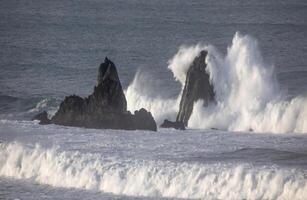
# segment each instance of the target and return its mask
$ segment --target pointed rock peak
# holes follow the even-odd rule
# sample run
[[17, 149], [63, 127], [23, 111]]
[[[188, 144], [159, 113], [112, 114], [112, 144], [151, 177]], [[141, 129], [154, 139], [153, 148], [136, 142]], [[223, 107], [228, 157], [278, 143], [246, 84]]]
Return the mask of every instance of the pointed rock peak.
[[113, 62], [106, 57], [105, 58], [105, 62], [100, 65], [98, 73], [98, 85], [102, 83], [104, 82], [102, 81], [108, 80], [119, 81], [118, 74], [115, 66]]
[[206, 50], [202, 50], [199, 54], [194, 60], [192, 64], [193, 65], [197, 65], [197, 63], [200, 64], [199, 62], [205, 62], [206, 60], [206, 59], [208, 52]]
[[207, 106], [210, 102], [214, 102], [215, 96], [213, 85], [210, 82], [210, 78], [208, 73], [206, 70], [207, 65], [206, 62], [206, 57], [208, 53], [207, 51], [203, 50], [193, 61], [187, 73], [184, 89], [181, 98], [179, 110], [176, 120], [178, 122], [183, 122], [186, 127], [193, 110], [193, 106], [195, 102], [199, 100], [203, 100], [204, 106]]
[[206, 57], [208, 53], [206, 50], [202, 50], [200, 53], [200, 57]]
[[109, 63], [110, 61], [106, 56], [105, 59], [104, 63]]
[[200, 70], [206, 73], [205, 70], [207, 66], [206, 62], [206, 58], [208, 54], [209, 53], [205, 50], [202, 50], [199, 54], [193, 61], [188, 71], [188, 72], [187, 76], [188, 75], [190, 70], [190, 73], [199, 73], [196, 69]]

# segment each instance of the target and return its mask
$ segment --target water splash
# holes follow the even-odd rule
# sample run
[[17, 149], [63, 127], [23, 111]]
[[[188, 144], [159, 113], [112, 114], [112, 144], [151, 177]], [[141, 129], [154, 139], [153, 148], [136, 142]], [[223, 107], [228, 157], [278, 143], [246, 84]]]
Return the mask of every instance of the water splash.
[[274, 66], [265, 63], [259, 49], [257, 41], [253, 38], [247, 35], [243, 35], [236, 33], [232, 41], [232, 45], [228, 48], [226, 56], [223, 56], [215, 50], [211, 50], [207, 59], [208, 71], [216, 93], [217, 104], [212, 105], [206, 108], [202, 107], [200, 102], [196, 103], [191, 117], [189, 121], [189, 126], [196, 128], [215, 128], [236, 131], [245, 131], [252, 130], [258, 132], [271, 132], [275, 133], [298, 132], [307, 132], [307, 103], [306, 98], [300, 97], [287, 101], [279, 88], [274, 71]]
[[[201, 50], [206, 50], [209, 52], [206, 60], [208, 73], [216, 94], [216, 104], [212, 104], [207, 107], [203, 107], [201, 102], [196, 102], [190, 119], [187, 125], [191, 128], [203, 128], [207, 129], [214, 128], [225, 130], [238, 131], [246, 131], [284, 133], [292, 132], [307, 133], [307, 99], [304, 97], [297, 97], [290, 100], [287, 100], [280, 90], [274, 71], [274, 66], [265, 62], [262, 56], [256, 39], [250, 36], [236, 33], [232, 41], [232, 44], [228, 47], [226, 55], [222, 55], [214, 46], [198, 44], [190, 47], [184, 46], [180, 47], [177, 53], [169, 62], [168, 68], [173, 72], [174, 78], [184, 86], [187, 71], [194, 58], [199, 54]], [[137, 74], [134, 80], [127, 90], [128, 109], [133, 110], [137, 108], [143, 107], [151, 111], [155, 119], [159, 122], [165, 118], [175, 119], [179, 106], [181, 96], [181, 92], [177, 98], [171, 99], [149, 98], [145, 91], [141, 89], [147, 83], [140, 83], [140, 74]]]
[[176, 112], [177, 114], [177, 109], [179, 106], [179, 100], [181, 99], [165, 99], [158, 97], [151, 97], [146, 87], [146, 79], [143, 79], [140, 71], [138, 71], [134, 78], [133, 82], [131, 83], [125, 92], [125, 94], [127, 101], [127, 109], [132, 112], [133, 112], [142, 108], [146, 108], [147, 110], [151, 112], [158, 125], [162, 123], [163, 120], [167, 118], [173, 120], [175, 120]]
[[165, 197], [215, 199], [302, 199], [307, 196], [307, 183], [303, 172], [295, 169], [285, 169], [274, 167], [257, 167], [246, 164], [239, 164], [235, 165], [227, 164], [212, 164], [174, 163], [166, 161], [129, 160], [104, 157], [98, 154], [83, 154], [77, 151], [61, 151], [57, 148], [53, 148], [45, 149], [36, 144], [34, 147], [27, 146], [17, 143], [0, 144], [0, 175], [20, 179], [29, 179], [39, 183], [46, 184], [57, 187], [74, 188], [79, 188], [87, 190], [94, 190], [121, 195], [155, 197]]

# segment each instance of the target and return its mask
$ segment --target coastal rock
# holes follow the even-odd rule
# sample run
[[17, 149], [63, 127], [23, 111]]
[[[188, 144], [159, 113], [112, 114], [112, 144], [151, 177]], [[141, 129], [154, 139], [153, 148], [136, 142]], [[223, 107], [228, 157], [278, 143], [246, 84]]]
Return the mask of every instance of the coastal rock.
[[60, 104], [59, 110], [56, 113], [51, 119], [52, 123], [61, 125], [72, 126], [85, 126], [88, 113], [87, 112], [87, 108], [86, 101], [82, 98], [78, 96], [74, 95], [66, 97], [65, 97], [64, 101]]
[[46, 125], [46, 124], [50, 124], [51, 122], [49, 118], [48, 119], [48, 115], [46, 111], [43, 111], [43, 112], [36, 115], [31, 119], [34, 120], [38, 120], [40, 121], [39, 124]]
[[188, 125], [188, 121], [192, 113], [194, 103], [198, 100], [203, 100], [204, 106], [207, 106], [210, 102], [214, 101], [214, 96], [215, 96], [213, 87], [210, 82], [208, 73], [206, 71], [207, 66], [205, 60], [206, 62], [207, 51], [201, 51], [199, 56], [196, 57], [191, 65], [188, 70], [185, 82], [185, 84], [180, 103], [180, 108], [176, 120], [178, 122], [183, 122], [186, 127]]
[[82, 98], [78, 96], [74, 95], [66, 97], [60, 105], [59, 109], [51, 119], [51, 123], [60, 125], [91, 128], [106, 129], [120, 129], [133, 130], [137, 129], [157, 131], [157, 126], [150, 112], [147, 112], [145, 109], [137, 110], [133, 116], [127, 109], [127, 104], [126, 100], [118, 75], [115, 65], [107, 58], [105, 58], [105, 62], [100, 65], [98, 75], [97, 86], [94, 87], [94, 92], [86, 98]]
[[173, 128], [181, 130], [185, 130], [185, 128], [184, 123], [179, 121], [173, 122], [166, 119], [164, 121], [160, 126], [160, 127], [165, 128]]
[[[157, 130], [157, 126], [155, 121], [153, 117], [150, 112], [147, 111], [143, 108], [139, 110], [134, 112], [134, 119], [135, 129], [146, 130], [151, 130], [155, 131]], [[147, 120], [144, 120], [145, 119]]]
[[116, 68], [113, 62], [111, 61], [107, 58], [105, 58], [105, 62], [100, 65], [98, 73], [97, 85], [94, 89], [94, 93], [90, 96], [89, 97], [89, 101], [92, 106], [93, 104], [96, 110], [95, 106], [99, 106], [101, 109], [105, 109], [105, 108], [109, 110], [121, 112], [125, 112], [127, 109], [127, 104], [125, 96], [120, 82]]

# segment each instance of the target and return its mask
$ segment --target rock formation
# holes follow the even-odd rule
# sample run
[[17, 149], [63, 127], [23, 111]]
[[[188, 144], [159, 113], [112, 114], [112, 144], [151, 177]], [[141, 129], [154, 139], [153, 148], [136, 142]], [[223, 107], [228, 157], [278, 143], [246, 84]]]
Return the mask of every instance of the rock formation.
[[152, 130], [156, 131], [157, 130], [157, 126], [155, 121], [153, 117], [150, 112], [147, 111], [143, 108], [138, 111], [135, 111], [133, 116], [134, 126], [135, 124], [135, 129], [146, 130]]
[[169, 127], [176, 128], [181, 127], [181, 122], [183, 125], [183, 127], [188, 125], [188, 121], [193, 111], [193, 106], [195, 102], [199, 100], [203, 100], [204, 106], [207, 106], [210, 102], [214, 101], [214, 96], [215, 96], [213, 87], [210, 82], [208, 73], [206, 71], [207, 66], [205, 60], [206, 62], [207, 51], [201, 51], [200, 53], [193, 61], [187, 72], [185, 83], [180, 103], [179, 111], [177, 115], [176, 122], [170, 122], [172, 121], [165, 120], [161, 127]]
[[165, 128], [173, 128], [181, 130], [185, 130], [185, 126], [183, 122], [178, 122], [180, 121], [173, 122], [166, 119], [164, 121], [160, 126], [160, 127]]
[[133, 130], [137, 129], [157, 131], [157, 126], [150, 112], [148, 112], [144, 109], [135, 112], [134, 115], [127, 111], [127, 104], [126, 100], [118, 75], [115, 65], [107, 58], [105, 58], [105, 62], [100, 65], [98, 75], [98, 84], [95, 86], [93, 94], [84, 99], [78, 96], [74, 95], [66, 97], [60, 105], [59, 109], [49, 122], [60, 125], [104, 129], [120, 129]]
[[207, 51], [201, 51], [199, 56], [196, 57], [191, 65], [188, 70], [186, 77], [185, 84], [180, 103], [179, 111], [176, 120], [178, 122], [183, 122], [187, 127], [188, 122], [193, 110], [193, 106], [195, 102], [199, 100], [203, 100], [204, 106], [207, 106], [209, 102], [214, 101], [214, 96], [215, 96], [213, 88], [209, 80], [209, 76], [206, 70], [207, 66], [205, 60], [206, 62]]
[[38, 123], [43, 125], [46, 124], [50, 124], [51, 122], [49, 118], [48, 119], [48, 115], [46, 111], [43, 111], [43, 112], [36, 115], [31, 119], [33, 120], [37, 120], [41, 121]]

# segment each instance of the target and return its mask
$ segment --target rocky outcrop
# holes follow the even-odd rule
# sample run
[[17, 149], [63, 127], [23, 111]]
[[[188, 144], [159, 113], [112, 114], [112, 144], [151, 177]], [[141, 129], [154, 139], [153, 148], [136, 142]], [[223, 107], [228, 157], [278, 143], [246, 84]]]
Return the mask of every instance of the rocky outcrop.
[[193, 62], [189, 68], [186, 77], [185, 84], [180, 103], [179, 111], [176, 120], [178, 122], [183, 122], [186, 127], [188, 125], [188, 121], [192, 113], [194, 103], [199, 100], [203, 100], [204, 106], [207, 106], [210, 102], [214, 101], [214, 96], [215, 96], [213, 87], [210, 82], [208, 73], [206, 71], [207, 66], [205, 60], [206, 62], [207, 51], [201, 51], [199, 55], [195, 58]]
[[[146, 129], [153, 130], [157, 130], [157, 126], [153, 117], [150, 112], [147, 111], [143, 108], [138, 111], [135, 111], [134, 114], [134, 121], [135, 129], [144, 130], [148, 130]], [[144, 120], [145, 119], [147, 120]]]
[[206, 66], [206, 61], [207, 51], [201, 51], [199, 55], [194, 59], [187, 72], [185, 83], [183, 91], [181, 98], [179, 109], [175, 122], [172, 122], [166, 119], [160, 127], [169, 128], [174, 128], [181, 129], [189, 124], [188, 122], [193, 110], [194, 103], [199, 100], [203, 100], [204, 107], [206, 106], [211, 102], [215, 101], [215, 96], [213, 87], [209, 80], [209, 76], [206, 70], [207, 64]]
[[178, 122], [180, 121], [173, 122], [166, 119], [164, 121], [160, 126], [160, 127], [165, 128], [173, 128], [181, 130], [185, 130], [185, 126], [183, 122]]
[[133, 130], [137, 129], [157, 131], [157, 126], [150, 112], [148, 112], [144, 109], [137, 111], [136, 110], [134, 115], [127, 111], [127, 102], [120, 82], [116, 68], [113, 62], [106, 58], [104, 63], [100, 64], [98, 75], [98, 81], [97, 86], [95, 86], [93, 94], [92, 94], [86, 98], [82, 98], [78, 96], [74, 95], [66, 97], [60, 105], [59, 109], [51, 120], [51, 123], [61, 125], [91, 128], [106, 129], [120, 129]]
[[125, 112], [127, 109], [127, 104], [125, 96], [120, 82], [116, 68], [113, 62], [112, 62], [107, 58], [105, 58], [105, 62], [100, 65], [98, 75], [97, 81], [98, 81], [97, 87], [95, 87], [94, 92], [89, 98], [89, 102], [94, 106], [98, 106], [103, 109], [109, 109], [118, 112]]
[[193, 110], [193, 106], [195, 102], [199, 100], [203, 100], [204, 106], [207, 106], [209, 102], [214, 101], [214, 92], [213, 87], [210, 82], [208, 73], [206, 71], [207, 66], [205, 60], [206, 62], [207, 51], [201, 51], [199, 56], [196, 57], [191, 65], [188, 70], [185, 82], [185, 84], [180, 103], [179, 111], [176, 120], [178, 122], [183, 122], [187, 127], [188, 122]]
[[32, 120], [36, 120], [41, 121], [38, 123], [44, 125], [46, 124], [50, 124], [51, 122], [51, 121], [48, 117], [48, 115], [46, 111], [43, 111], [43, 112], [36, 115], [32, 118]]

